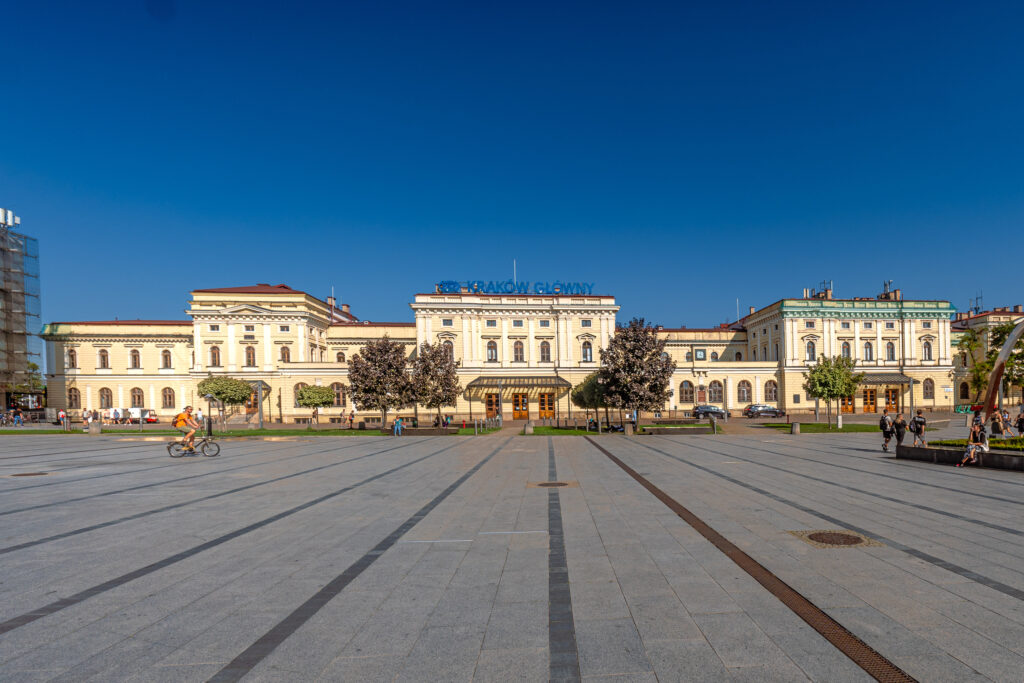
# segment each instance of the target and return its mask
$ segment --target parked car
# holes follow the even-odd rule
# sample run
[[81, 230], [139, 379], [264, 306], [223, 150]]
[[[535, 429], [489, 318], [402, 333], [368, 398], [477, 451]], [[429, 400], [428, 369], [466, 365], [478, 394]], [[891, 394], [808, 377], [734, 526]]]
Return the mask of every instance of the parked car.
[[719, 407], [711, 405], [696, 405], [692, 412], [693, 417], [700, 419], [705, 418], [709, 416], [713, 416], [719, 419], [726, 419], [726, 414], [725, 410]]
[[763, 404], [752, 404], [743, 409], [743, 415], [749, 418], [762, 417], [784, 417], [786, 412], [778, 408]]
[[128, 408], [125, 417], [130, 424], [138, 424], [141, 420], [146, 423], [159, 423], [159, 419], [155, 410], [140, 408]]

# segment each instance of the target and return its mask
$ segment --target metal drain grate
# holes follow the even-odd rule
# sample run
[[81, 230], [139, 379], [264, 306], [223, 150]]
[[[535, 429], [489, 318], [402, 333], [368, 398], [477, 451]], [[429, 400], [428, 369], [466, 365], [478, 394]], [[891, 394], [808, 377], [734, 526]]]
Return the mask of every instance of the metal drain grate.
[[881, 543], [859, 533], [845, 530], [809, 530], [807, 531], [790, 531], [788, 532], [815, 547], [822, 548], [842, 548], [872, 546], [881, 546]]
[[26, 473], [16, 473], [9, 476], [16, 477], [42, 476], [50, 474], [49, 472], [30, 472]]

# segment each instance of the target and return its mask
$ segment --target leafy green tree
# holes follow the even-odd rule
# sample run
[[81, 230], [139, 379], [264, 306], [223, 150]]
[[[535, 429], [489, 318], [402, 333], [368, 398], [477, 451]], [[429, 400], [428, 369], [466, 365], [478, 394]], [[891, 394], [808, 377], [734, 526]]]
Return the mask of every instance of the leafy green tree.
[[377, 410], [381, 411], [382, 427], [386, 426], [387, 411], [412, 404], [413, 395], [410, 377], [406, 370], [406, 356], [404, 345], [393, 341], [385, 335], [382, 339], [370, 342], [348, 361], [349, 377], [353, 400], [359, 410]]
[[[1006, 386], [1019, 386], [1024, 393], [1024, 337], [1018, 340], [1006, 362], [1002, 379]], [[990, 348], [985, 359], [989, 374], [994, 366], [995, 360], [999, 353], [1016, 326], [1015, 322], [1005, 322], [994, 327], [990, 332]]]
[[574, 405], [587, 411], [587, 416], [589, 420], [589, 410], [593, 409], [596, 414], [601, 407], [608, 408], [604, 393], [604, 386], [600, 380], [599, 372], [594, 372], [589, 375], [579, 384], [574, 387], [571, 392], [570, 398]]
[[853, 394], [864, 377], [864, 373], [854, 373], [854, 360], [840, 356], [830, 358], [822, 356], [814, 366], [804, 373], [805, 381], [803, 387], [807, 394], [812, 397], [821, 399], [826, 402], [828, 424], [830, 429], [832, 424], [831, 402]]
[[411, 380], [411, 390], [414, 401], [430, 409], [436, 409], [439, 420], [442, 406], [455, 406], [462, 388], [457, 375], [458, 362], [451, 357], [443, 344], [432, 345], [424, 342], [421, 346], [413, 365]]
[[301, 406], [316, 409], [332, 406], [334, 402], [335, 396], [334, 390], [330, 387], [316, 386], [311, 385], [300, 388], [296, 395], [296, 402]]
[[974, 402], [976, 403], [980, 400], [981, 394], [987, 387], [988, 377], [991, 370], [991, 364], [983, 347], [983, 339], [976, 329], [968, 328], [963, 334], [957, 344], [957, 348], [962, 352], [966, 353], [968, 358], [968, 385], [975, 394]]
[[600, 351], [602, 366], [599, 371], [598, 381], [604, 386], [604, 400], [612, 406], [630, 411], [657, 410], [662, 408], [671, 395], [671, 376], [675, 369], [675, 363], [665, 351], [666, 340], [658, 338], [655, 328], [640, 318], [634, 318], [627, 326], [619, 327], [609, 343], [608, 348]]
[[253, 387], [247, 381], [224, 376], [209, 376], [198, 384], [197, 389], [200, 396], [211, 395], [218, 403], [218, 410], [222, 426], [224, 422], [223, 405], [240, 405], [249, 400], [253, 392]]

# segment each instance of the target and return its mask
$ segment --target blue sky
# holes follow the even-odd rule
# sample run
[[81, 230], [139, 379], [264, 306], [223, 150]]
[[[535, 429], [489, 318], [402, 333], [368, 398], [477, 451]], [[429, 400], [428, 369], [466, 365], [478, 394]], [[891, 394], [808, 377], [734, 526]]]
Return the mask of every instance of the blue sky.
[[585, 281], [620, 299], [622, 318], [638, 315], [665, 325], [705, 326], [735, 318], [736, 307], [761, 306], [831, 278], [839, 297], [871, 296], [890, 278], [911, 298], [948, 298], [961, 309], [981, 290], [989, 307], [1022, 301], [1017, 253], [1024, 216], [1022, 6], [1018, 3], [433, 3], [226, 3], [179, 0], [9, 3], [4, 12], [4, 57], [0, 64], [0, 204], [23, 216], [23, 230], [41, 240], [44, 320], [182, 317], [189, 289], [280, 281], [325, 297], [332, 286], [358, 316], [375, 320], [411, 320], [410, 296], [440, 280], [509, 278], [515, 257], [521, 279]]

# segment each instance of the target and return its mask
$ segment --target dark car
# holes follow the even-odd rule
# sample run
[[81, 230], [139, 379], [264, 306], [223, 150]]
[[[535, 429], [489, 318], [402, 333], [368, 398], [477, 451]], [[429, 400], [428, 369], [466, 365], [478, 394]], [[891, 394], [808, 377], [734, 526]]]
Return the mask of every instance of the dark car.
[[713, 416], [719, 419], [726, 419], [726, 414], [723, 409], [716, 406], [708, 405], [696, 405], [692, 412], [694, 418], [702, 419], [709, 416]]
[[752, 404], [743, 409], [743, 415], [749, 418], [764, 417], [784, 417], [786, 412], [778, 408], [762, 404]]

